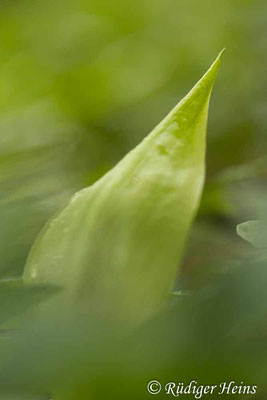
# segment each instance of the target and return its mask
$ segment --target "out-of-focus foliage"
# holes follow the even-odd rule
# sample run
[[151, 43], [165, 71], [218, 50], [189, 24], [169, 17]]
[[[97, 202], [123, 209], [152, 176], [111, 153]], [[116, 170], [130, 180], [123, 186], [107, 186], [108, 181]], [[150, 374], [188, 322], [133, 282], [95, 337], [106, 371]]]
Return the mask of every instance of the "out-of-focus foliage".
[[[194, 379], [203, 384], [217, 384], [234, 380], [238, 385], [242, 382], [247, 385], [258, 385], [258, 392], [253, 398], [264, 399], [266, 395], [266, 332], [267, 312], [266, 291], [267, 277], [266, 264], [261, 262], [244, 262], [224, 266], [219, 276], [204, 287], [186, 296], [174, 296], [170, 310], [141, 327], [130, 335], [125, 330], [124, 324], [118, 324], [111, 315], [102, 319], [100, 315], [94, 315], [82, 312], [73, 314], [66, 310], [57, 310], [54, 315], [24, 326], [23, 330], [16, 340], [0, 342], [2, 355], [0, 367], [1, 388], [10, 391], [29, 394], [33, 392], [40, 395], [33, 398], [49, 400], [52, 392], [54, 400], [99, 399], [114, 398], [125, 399], [125, 393], [130, 400], [151, 398], [146, 389], [148, 381], [158, 379], [163, 385], [171, 381], [188, 383]], [[163, 400], [170, 397], [163, 394], [156, 397]], [[224, 400], [230, 396], [219, 396]], [[195, 396], [188, 396], [189, 400]]]
[[239, 236], [251, 243], [251, 244], [257, 248], [267, 248], [267, 232], [266, 225], [264, 222], [260, 221], [247, 221], [237, 226], [237, 232]]
[[[1, 194], [0, 202], [1, 230], [0, 247], [2, 264], [1, 276], [20, 275], [31, 243], [48, 217], [65, 203], [74, 192], [94, 181], [118, 160], [146, 134], [187, 91], [202, 74], [211, 58], [223, 47], [227, 47], [227, 57], [212, 104], [208, 136], [208, 174], [211, 178], [226, 167], [249, 163], [266, 153], [266, 94], [267, 80], [265, 71], [266, 59], [265, 45], [266, 29], [265, 17], [267, 6], [264, 2], [229, 0], [224, 1], [168, 0], [144, 0], [135, 2], [114, 0], [86, 1], [39, 1], [24, 0], [19, 1], [1, 1], [0, 6], [0, 132], [0, 172]], [[245, 218], [255, 219], [254, 206], [243, 195], [262, 188], [248, 182], [242, 189], [242, 197], [234, 186], [234, 199], [228, 200], [233, 194], [229, 185], [222, 183], [206, 192], [203, 211], [207, 214], [234, 216], [237, 222]]]
[[[3, 0], [0, 4], [0, 233], [1, 278], [20, 278], [32, 242], [48, 218], [66, 203], [73, 193], [93, 182], [113, 165], [157, 124], [202, 74], [210, 61], [222, 47], [227, 47], [227, 55], [211, 105], [208, 135], [207, 169], [208, 179], [198, 219], [191, 234], [183, 265], [183, 273], [178, 277], [177, 290], [202, 291], [200, 296], [175, 296], [176, 305], [168, 323], [164, 320], [148, 327], [146, 335], [133, 339], [135, 346], [119, 337], [115, 346], [118, 329], [104, 323], [103, 336], [99, 335], [101, 323], [81, 319], [70, 316], [66, 323], [41, 323], [27, 328], [17, 344], [17, 334], [11, 335], [11, 341], [15, 341], [18, 351], [10, 356], [5, 327], [0, 338], [1, 362], [1, 383], [10, 382], [11, 386], [31, 381], [43, 387], [54, 379], [86, 393], [91, 371], [99, 371], [93, 377], [95, 398], [106, 398], [101, 390], [116, 391], [116, 398], [124, 397], [130, 386], [133, 398], [146, 398], [145, 387], [150, 377], [163, 376], [169, 381], [179, 379], [178, 375], [211, 381], [218, 376], [233, 379], [237, 376], [250, 382], [265, 383], [266, 359], [266, 265], [258, 261], [258, 251], [236, 235], [236, 224], [249, 220], [262, 220], [266, 218], [267, 82], [266, 23], [267, 3], [253, 0], [137, 0], [67, 0], [63, 1]], [[84, 375], [75, 381], [81, 361], [85, 363]], [[18, 388], [18, 394], [9, 399], [22, 399], [22, 391]], [[263, 388], [256, 399], [267, 398]], [[78, 336], [84, 327], [84, 337]], [[51, 368], [51, 353], [55, 352]]]

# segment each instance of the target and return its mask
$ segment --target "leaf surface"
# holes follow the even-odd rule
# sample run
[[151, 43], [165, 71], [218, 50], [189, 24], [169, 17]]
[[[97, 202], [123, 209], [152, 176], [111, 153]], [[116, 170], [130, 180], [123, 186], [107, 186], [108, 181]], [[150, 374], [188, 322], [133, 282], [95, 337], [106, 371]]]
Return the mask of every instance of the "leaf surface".
[[253, 245], [254, 247], [259, 248], [267, 248], [267, 228], [266, 224], [262, 221], [255, 220], [251, 220], [240, 224], [237, 227], [237, 232], [239, 236]]
[[221, 53], [208, 71], [190, 92], [167, 116], [135, 149], [130, 152], [111, 170], [93, 185], [77, 193], [65, 208], [47, 223], [35, 243], [30, 253], [24, 274], [25, 283], [49, 284], [62, 286], [65, 290], [62, 294], [62, 304], [83, 307], [89, 312], [106, 315], [112, 315], [119, 320], [135, 323], [150, 317], [165, 303], [175, 277], [189, 228], [197, 210], [201, 196], [205, 172], [206, 130], [210, 95], [220, 66]]

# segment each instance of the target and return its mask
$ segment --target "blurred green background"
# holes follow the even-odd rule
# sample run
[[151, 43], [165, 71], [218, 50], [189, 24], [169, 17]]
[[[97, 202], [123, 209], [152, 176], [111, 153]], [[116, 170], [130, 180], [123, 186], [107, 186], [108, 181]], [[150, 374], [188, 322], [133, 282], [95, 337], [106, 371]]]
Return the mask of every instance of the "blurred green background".
[[[253, 0], [123, 0], [55, 0], [51, 1], [29, 0], [1, 0], [0, 5], [0, 249], [1, 258], [0, 278], [20, 277], [30, 248], [36, 236], [47, 219], [67, 202], [74, 192], [94, 182], [144, 137], [192, 87], [207, 69], [222, 48], [227, 48], [211, 102], [208, 132], [207, 161], [207, 182], [198, 216], [190, 235], [181, 272], [177, 281], [177, 289], [188, 290], [205, 286], [237, 264], [255, 255], [255, 250], [235, 235], [236, 225], [244, 220], [265, 218], [267, 163], [266, 151], [267, 103], [267, 23], [267, 3]], [[164, 329], [165, 323], [149, 327], [139, 343], [141, 350], [153, 354], [142, 370], [134, 349], [127, 359], [126, 386], [130, 375], [142, 387], [147, 381], [147, 370], [155, 378], [159, 364], [168, 380], [178, 373], [176, 361], [180, 357], [183, 361], [182, 373], [193, 378], [192, 366], [196, 367], [196, 374], [204, 373], [199, 361], [205, 352], [207, 377], [215, 379], [238, 371], [253, 382], [260, 370], [260, 378], [263, 382], [267, 356], [262, 351], [266, 336], [265, 268], [257, 266], [258, 280], [248, 267], [245, 281], [241, 284], [242, 269], [224, 279], [215, 297], [210, 292], [198, 303], [198, 298], [185, 307], [177, 320], [172, 316]], [[121, 364], [116, 367], [104, 356], [104, 373], [116, 383], [116, 371], [121, 371]], [[154, 351], [161, 337], [167, 338], [167, 346], [158, 354]], [[97, 398], [104, 399], [101, 387], [96, 378]], [[160, 335], [150, 344], [151, 329]], [[67, 337], [61, 352], [70, 351]], [[196, 323], [189, 318], [190, 314], [199, 316]], [[234, 341], [229, 343], [224, 337], [231, 337], [233, 329]], [[113, 386], [117, 398], [123, 398], [125, 391], [119, 395]], [[29, 368], [31, 372], [35, 369], [33, 360]], [[256, 300], [260, 281], [260, 299]], [[82, 347], [73, 352], [82, 355]], [[120, 346], [121, 356], [125, 355], [124, 348]], [[188, 338], [199, 323], [196, 333]], [[183, 346], [176, 349], [176, 340]], [[232, 359], [240, 351], [242, 356]], [[45, 368], [50, 364], [46, 359]]]
[[[197, 236], [195, 246], [201, 246], [204, 259], [210, 256], [209, 262], [213, 263], [212, 247], [216, 246], [216, 252], [241, 245], [239, 240], [233, 245], [236, 222], [251, 218], [257, 219], [254, 201], [264, 189], [262, 181], [251, 184], [246, 178], [259, 173], [264, 176], [267, 162], [255, 171], [254, 160], [266, 154], [267, 99], [266, 50], [267, 29], [266, 24], [267, 3], [250, 0], [199, 1], [193, 0], [160, 0], [116, 1], [112, 0], [18, 1], [0, 2], [0, 159], [1, 277], [21, 275], [30, 246], [43, 224], [58, 208], [62, 207], [74, 192], [92, 183], [113, 165], [148, 133], [187, 92], [206, 70], [221, 48], [227, 48], [221, 72], [212, 98], [208, 132], [207, 171], [210, 182], [203, 200], [200, 225], [192, 236], [191, 242]], [[245, 186], [243, 172], [228, 171], [226, 179], [216, 177], [225, 169], [240, 164], [250, 164], [245, 168]], [[203, 240], [202, 229], [210, 236], [207, 241]], [[194, 268], [196, 262], [193, 258], [187, 262]]]

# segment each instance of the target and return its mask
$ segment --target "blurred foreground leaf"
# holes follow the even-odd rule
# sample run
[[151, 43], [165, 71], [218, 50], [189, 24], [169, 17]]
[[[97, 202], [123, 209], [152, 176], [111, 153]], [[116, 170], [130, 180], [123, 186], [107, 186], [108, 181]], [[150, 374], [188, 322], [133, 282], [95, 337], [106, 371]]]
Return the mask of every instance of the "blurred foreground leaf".
[[54, 287], [47, 285], [27, 285], [23, 284], [22, 280], [8, 280], [6, 281], [0, 281], [0, 324], [13, 318], [25, 312], [31, 308], [46, 300], [52, 296], [59, 293], [59, 288]]
[[237, 232], [240, 237], [249, 242], [255, 247], [258, 248], [267, 248], [267, 226], [264, 222], [255, 220], [256, 221], [249, 221], [242, 223], [237, 226]]

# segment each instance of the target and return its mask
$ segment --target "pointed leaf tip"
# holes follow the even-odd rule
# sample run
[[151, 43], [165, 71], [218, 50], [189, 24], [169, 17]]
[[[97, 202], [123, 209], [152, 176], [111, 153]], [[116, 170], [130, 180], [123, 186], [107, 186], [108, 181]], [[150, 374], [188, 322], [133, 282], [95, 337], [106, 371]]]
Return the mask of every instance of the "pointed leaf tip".
[[[208, 106], [211, 93], [217, 76], [220, 68], [222, 56], [225, 50], [223, 49], [208, 70], [204, 75], [189, 92], [172, 110], [158, 126], [156, 130], [158, 132], [165, 129], [167, 125], [171, 131], [175, 131], [172, 133], [178, 133], [179, 127], [184, 126], [184, 130], [186, 129], [184, 121], [190, 121], [190, 126], [192, 126], [199, 118], [201, 115], [206, 125], [208, 110]], [[172, 122], [178, 122], [178, 125], [174, 126]]]
[[[217, 76], [220, 68], [222, 56], [225, 50], [223, 49], [205, 74], [196, 84], [191, 90], [170, 112], [151, 133], [150, 138], [163, 134], [172, 134], [177, 137], [186, 139], [188, 144], [189, 142], [188, 137], [192, 138], [197, 136], [202, 138], [205, 142], [201, 141], [204, 147], [205, 143], [206, 129], [207, 124], [209, 100]], [[190, 142], [193, 144], [194, 140]]]
[[222, 58], [223, 55], [226, 50], [225, 47], [219, 54], [213, 63], [210, 68], [204, 76], [209, 75], [213, 76], [213, 83], [214, 83], [220, 69]]
[[206, 96], [210, 94], [218, 74], [221, 65], [222, 57], [225, 51], [225, 49], [223, 49], [219, 54], [208, 70], [188, 94], [185, 98], [185, 99], [190, 98], [193, 96], [192, 95], [196, 96], [201, 93]]

